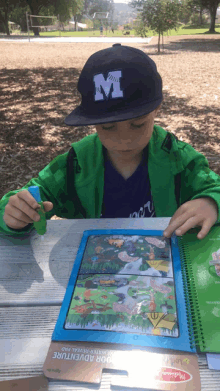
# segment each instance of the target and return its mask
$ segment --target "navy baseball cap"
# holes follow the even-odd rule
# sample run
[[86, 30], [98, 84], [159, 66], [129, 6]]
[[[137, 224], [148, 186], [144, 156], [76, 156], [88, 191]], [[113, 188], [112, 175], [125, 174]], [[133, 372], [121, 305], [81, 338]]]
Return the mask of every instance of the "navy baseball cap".
[[111, 47], [94, 53], [87, 61], [83, 68], [79, 78], [77, 88], [81, 95], [82, 99], [81, 104], [68, 115], [65, 120], [66, 125], [80, 126], [81, 125], [93, 125], [123, 121], [138, 117], [149, 113], [156, 109], [161, 103], [163, 99], [162, 88], [162, 80], [155, 63], [149, 56], [139, 49], [118, 44], [115, 44]]

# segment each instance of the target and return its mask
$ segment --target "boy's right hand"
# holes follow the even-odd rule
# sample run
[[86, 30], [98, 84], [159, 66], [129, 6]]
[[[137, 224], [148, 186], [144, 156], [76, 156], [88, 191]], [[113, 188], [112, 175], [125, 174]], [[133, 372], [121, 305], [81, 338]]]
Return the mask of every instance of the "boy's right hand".
[[[21, 229], [29, 224], [40, 220], [40, 217], [36, 210], [41, 207], [40, 206], [28, 190], [23, 190], [10, 197], [8, 203], [5, 207], [5, 212], [3, 218], [6, 224], [10, 228], [17, 229]], [[46, 200], [43, 204], [45, 212], [49, 211], [53, 208], [53, 204]]]

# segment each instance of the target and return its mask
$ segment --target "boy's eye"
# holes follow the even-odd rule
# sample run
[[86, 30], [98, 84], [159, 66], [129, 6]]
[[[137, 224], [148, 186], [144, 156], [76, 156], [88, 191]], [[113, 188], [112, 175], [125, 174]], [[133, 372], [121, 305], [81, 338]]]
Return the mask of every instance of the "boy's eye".
[[108, 127], [106, 126], [102, 126], [102, 129], [106, 130], [110, 130], [114, 128], [114, 125], [109, 126]]
[[137, 128], [141, 128], [145, 123], [145, 122], [139, 125], [132, 124], [131, 123], [132, 127]]
[[[144, 123], [138, 125], [131, 123], [131, 124], [130, 126], [137, 129], [140, 128], [145, 125], [145, 122], [142, 122]], [[105, 130], [110, 130], [114, 128], [115, 126], [115, 124], [113, 124], [109, 126], [102, 126], [102, 129]]]

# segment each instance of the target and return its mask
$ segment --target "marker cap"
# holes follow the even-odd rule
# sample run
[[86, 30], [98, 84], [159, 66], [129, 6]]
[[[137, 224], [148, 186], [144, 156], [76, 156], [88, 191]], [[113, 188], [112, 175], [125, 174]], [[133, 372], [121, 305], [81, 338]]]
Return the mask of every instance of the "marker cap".
[[41, 198], [40, 191], [38, 186], [30, 186], [28, 189], [28, 190], [35, 199], [37, 202], [41, 202]]

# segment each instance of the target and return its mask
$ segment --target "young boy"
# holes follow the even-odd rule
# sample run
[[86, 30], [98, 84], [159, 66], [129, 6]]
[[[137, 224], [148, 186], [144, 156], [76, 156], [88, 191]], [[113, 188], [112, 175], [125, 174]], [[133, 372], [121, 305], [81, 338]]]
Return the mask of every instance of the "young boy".
[[48, 220], [55, 214], [60, 217], [75, 219], [81, 218], [150, 217], [172, 217], [163, 235], [169, 237], [174, 232], [180, 236], [196, 225], [202, 227], [198, 235], [200, 239], [206, 236], [213, 224], [220, 220], [220, 177], [208, 168], [208, 163], [204, 156], [195, 151], [191, 146], [178, 140], [174, 135], [155, 125], [154, 121], [163, 99], [162, 90], [162, 81], [155, 64], [145, 53], [135, 48], [115, 44], [110, 48], [98, 51], [89, 58], [81, 73], [78, 84], [78, 89], [82, 96], [82, 103], [66, 118], [65, 123], [73, 126], [96, 125], [97, 133], [88, 136], [73, 144], [69, 152], [58, 156], [33, 179], [20, 190], [12, 191], [5, 195], [0, 202], [0, 228], [3, 232], [20, 235], [31, 230], [33, 221], [38, 219], [37, 204], [27, 189], [33, 185], [39, 186], [46, 214]]

